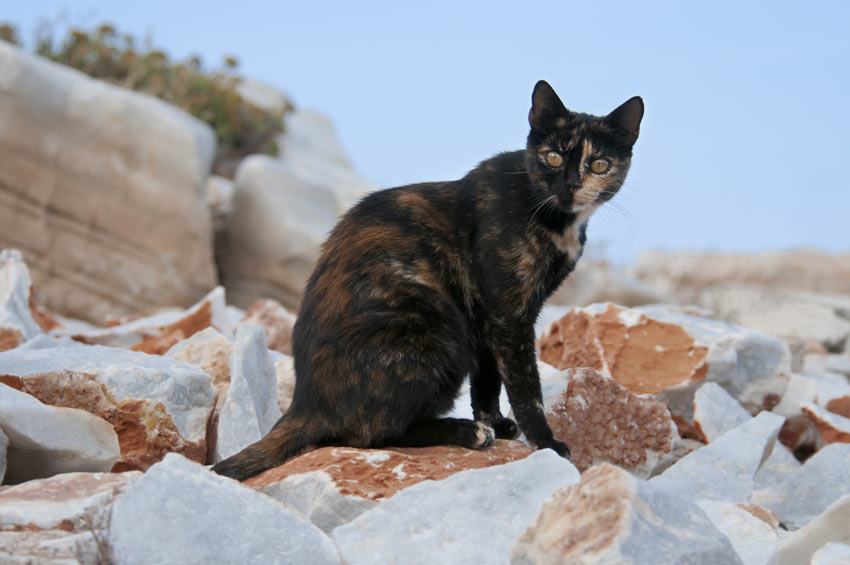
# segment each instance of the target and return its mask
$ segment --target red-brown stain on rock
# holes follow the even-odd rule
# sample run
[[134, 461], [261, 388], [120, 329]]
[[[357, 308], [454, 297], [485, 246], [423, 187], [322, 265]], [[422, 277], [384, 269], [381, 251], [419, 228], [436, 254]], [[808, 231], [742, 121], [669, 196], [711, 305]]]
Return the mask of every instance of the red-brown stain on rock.
[[816, 426], [825, 444], [838, 443], [850, 443], [850, 432], [845, 431], [838, 428], [825, 417], [822, 416], [807, 406], [801, 408], [802, 413]]
[[131, 346], [132, 350], [159, 355], [163, 354], [175, 344], [212, 325], [212, 305], [210, 301], [204, 301], [196, 311], [184, 317], [172, 324], [161, 328], [153, 334]]
[[594, 316], [578, 308], [569, 312], [560, 320], [553, 323], [546, 335], [538, 341], [541, 360], [560, 369], [590, 367], [601, 371], [605, 365], [611, 375], [621, 384], [636, 394], [654, 394], [673, 386], [704, 379], [708, 369], [706, 361], [709, 348], [696, 345], [694, 340], [681, 325], [660, 322], [638, 313], [633, 323], [625, 323], [621, 314], [628, 311], [610, 304], [605, 312]]
[[360, 449], [341, 447], [327, 447], [308, 453], [246, 481], [246, 485], [258, 489], [280, 481], [289, 476], [315, 471], [324, 471], [332, 478], [341, 493], [376, 500], [386, 498], [407, 487], [427, 479], [440, 480], [464, 470], [482, 468], [526, 458], [532, 451], [518, 441], [497, 440], [489, 449], [473, 450], [452, 446], [439, 446], [424, 448], [390, 448], [379, 450]]
[[18, 330], [11, 328], [0, 328], [0, 351], [5, 351], [13, 349], [24, 342], [23, 334]]
[[850, 418], [850, 396], [841, 396], [843, 397], [834, 398], [828, 401], [825, 407], [828, 411], [846, 418]]

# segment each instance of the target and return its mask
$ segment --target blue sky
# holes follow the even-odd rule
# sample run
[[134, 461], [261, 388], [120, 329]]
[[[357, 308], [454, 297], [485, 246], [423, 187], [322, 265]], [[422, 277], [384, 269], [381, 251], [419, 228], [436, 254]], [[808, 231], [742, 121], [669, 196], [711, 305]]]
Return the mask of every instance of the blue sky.
[[282, 88], [299, 107], [319, 110], [332, 118], [341, 140], [360, 173], [380, 186], [457, 178], [491, 154], [524, 146], [531, 89], [538, 78], [548, 79], [571, 109], [603, 115], [634, 94], [643, 96], [647, 109], [629, 180], [610, 206], [591, 219], [589, 238], [613, 260], [627, 263], [641, 250], [652, 247], [751, 251], [807, 246], [839, 251], [850, 250], [850, 182], [847, 175], [850, 146], [850, 30], [850, 1], [770, 2], [418, 2], [184, 2], [152, 0], [143, 3], [88, 1], [4, 0], [0, 18], [18, 24], [26, 40], [41, 19], [65, 12], [67, 21], [83, 26], [109, 21], [122, 30], [153, 37], [153, 43], [179, 59], [198, 52], [210, 64], [229, 52], [238, 56], [242, 73]]

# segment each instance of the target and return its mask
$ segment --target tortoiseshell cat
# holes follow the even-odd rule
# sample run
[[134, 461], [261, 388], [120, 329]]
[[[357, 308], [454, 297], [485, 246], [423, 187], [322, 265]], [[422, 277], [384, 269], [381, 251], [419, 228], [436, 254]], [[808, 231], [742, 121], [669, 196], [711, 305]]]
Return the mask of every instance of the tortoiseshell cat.
[[[537, 449], [551, 448], [564, 457], [570, 455], [566, 444], [554, 439], [543, 413], [541, 387], [536, 366], [534, 324], [543, 303], [573, 269], [583, 250], [588, 217], [615, 194], [625, 180], [643, 112], [643, 101], [634, 96], [604, 118], [568, 111], [549, 84], [542, 80], [535, 85], [529, 117], [530, 129], [526, 149], [494, 156], [457, 181], [419, 184], [379, 191], [368, 195], [342, 218], [325, 243], [320, 259], [309, 281], [293, 333], [296, 382], [292, 406], [264, 438], [214, 466], [215, 472], [242, 480], [311, 449], [327, 445], [366, 447], [451, 444], [474, 448], [487, 447], [496, 438], [515, 438], [518, 425], [501, 415], [498, 398], [503, 381], [520, 429]], [[439, 418], [451, 409], [465, 376], [470, 375], [474, 420]]]

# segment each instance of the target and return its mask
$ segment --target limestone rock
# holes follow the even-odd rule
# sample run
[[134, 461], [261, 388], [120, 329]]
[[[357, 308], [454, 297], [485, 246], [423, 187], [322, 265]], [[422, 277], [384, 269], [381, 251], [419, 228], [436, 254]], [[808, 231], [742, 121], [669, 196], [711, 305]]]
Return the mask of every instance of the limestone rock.
[[612, 304], [599, 304], [571, 310], [561, 319], [551, 325], [538, 342], [541, 360], [560, 369], [588, 366], [613, 377], [621, 384], [636, 394], [662, 394], [674, 415], [689, 421], [692, 417], [694, 391], [705, 380], [717, 382], [751, 412], [757, 412], [765, 402], [777, 401], [784, 390], [790, 371], [790, 352], [782, 341], [762, 333], [684, 313], [673, 308], [658, 306], [624, 309]]
[[111, 563], [108, 548], [101, 544], [95, 532], [89, 531], [70, 533], [61, 529], [21, 531], [0, 531], [0, 563], [13, 565], [100, 565], [104, 563]]
[[778, 527], [779, 521], [775, 514], [754, 504], [737, 504], [729, 502], [704, 500], [696, 503], [704, 511], [715, 527], [726, 535], [744, 565], [762, 565], [768, 562], [776, 551], [780, 538]]
[[650, 482], [639, 480], [622, 469], [603, 463], [585, 472], [578, 484], [558, 489], [546, 501], [538, 516], [519, 538], [511, 553], [511, 564], [527, 564], [594, 563], [654, 564], [677, 563], [737, 563], [741, 562], [728, 540], [693, 502], [676, 496]]
[[840, 497], [850, 494], [850, 444], [842, 443], [833, 443], [820, 450], [783, 482], [775, 487], [762, 489], [756, 492], [752, 500], [758, 504], [775, 512], [789, 528], [796, 529], [806, 525], [823, 512]]
[[802, 371], [805, 373], [815, 373], [828, 372], [841, 374], [850, 379], [850, 353], [844, 354], [808, 354], [804, 356]]
[[29, 273], [19, 251], [11, 249], [0, 250], [0, 351], [9, 350], [36, 336], [43, 334], [42, 328], [39, 326], [30, 309], [33, 302], [31, 294], [31, 285]]
[[271, 351], [272, 357], [274, 361], [274, 367], [277, 379], [278, 399], [278, 407], [284, 414], [291, 404], [294, 393], [296, 378], [294, 364], [294, 360], [290, 355], [280, 354], [275, 355], [277, 351]]
[[845, 565], [850, 562], [850, 544], [844, 543], [838, 543], [832, 542], [825, 545], [812, 555], [811, 565]]
[[233, 199], [235, 191], [235, 186], [232, 180], [216, 175], [211, 175], [207, 177], [204, 186], [204, 190], [205, 202], [211, 218], [213, 228], [216, 233], [226, 231], [228, 220], [233, 207]]
[[168, 305], [187, 306], [214, 287], [216, 276], [212, 255], [211, 228], [200, 188], [210, 168], [216, 144], [213, 128], [155, 97], [123, 89], [4, 43], [0, 44], [0, 124], [0, 247], [19, 247], [28, 263], [41, 300], [54, 312], [101, 322], [108, 314], [135, 314]]
[[138, 479], [142, 474], [136, 471], [121, 473], [66, 473], [43, 479], [29, 481], [18, 485], [0, 488], [0, 508], [2, 508], [2, 529], [16, 527], [34, 529], [63, 529], [67, 531], [77, 532], [86, 529], [95, 518], [94, 514], [107, 510], [118, 490]]
[[[218, 476], [176, 454], [169, 454], [119, 495], [113, 503], [108, 538], [116, 562], [129, 564], [140, 563], [178, 564], [191, 563], [243, 563], [248, 555], [253, 563], [271, 563], [338, 564], [339, 556], [330, 539], [316, 527], [267, 496], [253, 491], [232, 480]], [[144, 525], [145, 535], [139, 535], [140, 524]]]
[[285, 309], [278, 301], [270, 299], [263, 299], [255, 302], [249, 307], [240, 323], [255, 325], [262, 327], [265, 333], [268, 348], [288, 355], [292, 354], [292, 332], [296, 317]]
[[816, 426], [825, 444], [837, 442], [850, 443], [850, 419], [832, 413], [816, 404], [807, 403], [802, 406], [802, 411]]
[[273, 86], [258, 80], [247, 78], [241, 78], [237, 84], [236, 89], [240, 96], [246, 101], [253, 105], [266, 110], [271, 113], [282, 114], [287, 111], [292, 109], [292, 103], [286, 95]]
[[719, 500], [735, 502], [747, 502], [754, 489], [754, 476], [770, 454], [785, 419], [770, 412], [763, 412], [716, 439], [707, 446], [692, 452], [681, 459], [659, 476], [652, 478], [649, 482], [685, 498]]
[[230, 379], [230, 359], [233, 349], [233, 342], [230, 338], [213, 328], [209, 327], [176, 344], [165, 353], [164, 357], [195, 365], [211, 377], [211, 383], [216, 389], [219, 394], [226, 392]]
[[493, 467], [463, 471], [441, 481], [425, 481], [409, 487], [362, 514], [351, 522], [335, 529], [332, 536], [345, 563], [351, 564], [383, 562], [426, 563], [506, 563], [515, 539], [537, 515], [544, 500], [556, 488], [576, 483], [580, 474], [570, 463], [550, 450], [540, 450], [521, 460]]
[[214, 462], [218, 462], [236, 453], [250, 444], [262, 438], [268, 432], [282, 415], [277, 403], [277, 377], [266, 346], [265, 334], [260, 326], [240, 325], [237, 329], [230, 365], [230, 384], [219, 412]]
[[599, 462], [606, 461], [628, 469], [644, 479], [670, 458], [674, 443], [678, 438], [677, 429], [664, 403], [652, 398], [635, 395], [612, 378], [604, 376], [594, 369], [573, 369], [545, 379], [544, 411], [555, 437], [567, 443], [571, 451], [570, 461], [582, 472]]
[[120, 456], [117, 434], [107, 422], [82, 410], [49, 406], [26, 394], [0, 383], [0, 427], [9, 440], [6, 452], [7, 461], [4, 482], [12, 484], [36, 478], [49, 477], [55, 474], [77, 471], [108, 471]]
[[[822, 513], [805, 526], [785, 537], [781, 542], [774, 558], [770, 561], [770, 565], [797, 565], [801, 563], [816, 563], [812, 555], [832, 542], [850, 545], [850, 496], [844, 495], [826, 508]], [[847, 563], [846, 560], [838, 563]]]
[[780, 443], [776, 443], [770, 454], [756, 473], [755, 478], [754, 485], [756, 489], [768, 488], [779, 485], [786, 480], [800, 468], [801, 464], [794, 456], [789, 449]]
[[114, 470], [144, 469], [170, 451], [180, 452], [198, 461], [204, 461], [206, 457], [205, 437], [208, 416], [213, 407], [215, 393], [208, 376], [197, 367], [162, 357], [102, 346], [83, 346], [41, 349], [20, 348], [0, 354], [0, 381], [32, 395], [47, 404], [83, 409], [110, 422], [117, 433], [121, 448], [121, 459]]
[[706, 382], [696, 391], [694, 399], [694, 424], [703, 441], [709, 443], [721, 436], [728, 431], [739, 426], [751, 418], [749, 413], [719, 385], [713, 382]]

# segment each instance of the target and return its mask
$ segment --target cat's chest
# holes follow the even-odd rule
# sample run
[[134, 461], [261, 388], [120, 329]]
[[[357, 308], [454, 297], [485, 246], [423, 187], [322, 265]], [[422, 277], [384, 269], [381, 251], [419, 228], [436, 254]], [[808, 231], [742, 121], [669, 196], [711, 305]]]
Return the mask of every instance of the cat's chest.
[[586, 219], [582, 218], [581, 221], [576, 221], [572, 225], [568, 226], [560, 233], [555, 233], [551, 235], [551, 240], [556, 250], [564, 254], [568, 263], [575, 263], [581, 256], [586, 239]]

